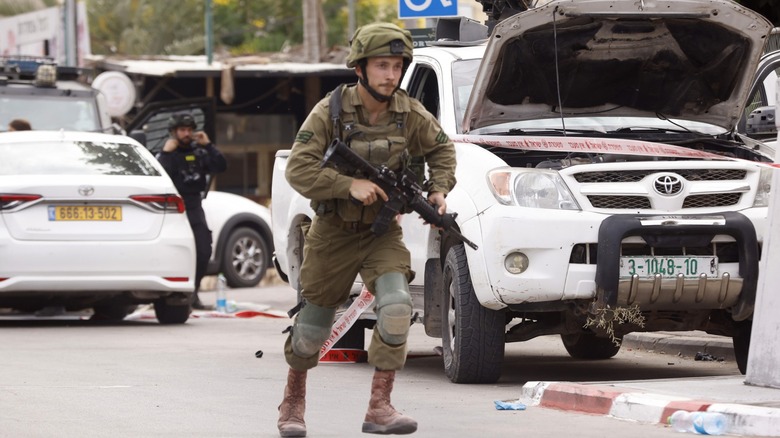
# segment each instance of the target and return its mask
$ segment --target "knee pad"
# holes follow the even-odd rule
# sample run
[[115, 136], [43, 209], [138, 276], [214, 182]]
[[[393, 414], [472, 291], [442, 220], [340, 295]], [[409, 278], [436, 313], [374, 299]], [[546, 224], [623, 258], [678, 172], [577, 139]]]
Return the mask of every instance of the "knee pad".
[[409, 328], [411, 323], [412, 303], [408, 288], [408, 284], [404, 275], [400, 273], [389, 273], [381, 276], [375, 281], [375, 286], [377, 321], [375, 328], [384, 342], [390, 345], [399, 345], [405, 343], [408, 336]]
[[330, 335], [336, 311], [336, 309], [327, 308], [308, 303], [301, 309], [293, 325], [291, 344], [294, 354], [300, 357], [307, 358], [319, 353], [320, 348]]

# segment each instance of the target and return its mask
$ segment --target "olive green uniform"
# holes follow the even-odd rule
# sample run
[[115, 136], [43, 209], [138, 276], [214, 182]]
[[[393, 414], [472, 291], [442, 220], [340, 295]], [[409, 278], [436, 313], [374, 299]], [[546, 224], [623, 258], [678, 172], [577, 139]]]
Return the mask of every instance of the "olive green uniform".
[[[369, 206], [357, 205], [349, 200], [349, 189], [354, 176], [345, 175], [332, 168], [321, 166], [323, 156], [332, 139], [343, 136], [352, 138], [349, 144], [354, 151], [373, 164], [384, 164], [393, 170], [399, 170], [407, 160], [404, 151], [414, 156], [424, 156], [429, 168], [427, 188], [429, 192], [440, 192], [446, 195], [455, 184], [454, 172], [456, 163], [454, 146], [437, 121], [419, 102], [400, 90], [393, 94], [388, 110], [372, 125], [367, 124], [368, 114], [363, 106], [355, 86], [343, 88], [341, 119], [343, 131], [334, 133], [334, 124], [329, 112], [329, 98], [322, 99], [311, 112], [298, 133], [287, 163], [286, 178], [294, 189], [312, 201], [312, 206], [317, 213], [305, 238], [304, 259], [301, 269], [302, 296], [307, 302], [326, 309], [335, 309], [347, 300], [353, 283], [358, 273], [368, 289], [376, 295], [378, 306], [382, 301], [383, 287], [376, 288], [377, 278], [389, 273], [403, 274], [404, 301], [411, 305], [407, 283], [415, 276], [410, 267], [410, 255], [402, 241], [402, 230], [396, 221], [392, 223], [386, 233], [376, 236], [368, 229], [384, 203], [381, 199]], [[386, 343], [375, 328], [369, 351], [369, 363], [382, 370], [396, 370], [403, 367], [406, 354], [406, 334], [401, 334], [401, 342]], [[294, 369], [303, 370], [317, 366], [318, 354], [307, 357], [296, 355], [289, 337], [285, 347], [286, 362]]]

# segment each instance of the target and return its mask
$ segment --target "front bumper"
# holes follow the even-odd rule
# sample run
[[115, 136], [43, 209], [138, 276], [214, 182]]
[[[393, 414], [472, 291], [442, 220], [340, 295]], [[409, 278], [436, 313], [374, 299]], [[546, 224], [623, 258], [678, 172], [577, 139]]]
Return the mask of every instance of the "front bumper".
[[[598, 245], [598, 257], [595, 280], [598, 292], [597, 300], [610, 307], [639, 304], [642, 309], [705, 309], [733, 307], [732, 316], [735, 320], [745, 320], [752, 314], [758, 278], [759, 246], [754, 224], [745, 216], [737, 212], [724, 212], [718, 214], [696, 215], [679, 215], [660, 217], [656, 215], [614, 215], [605, 219], [599, 228]], [[658, 275], [652, 278], [620, 278], [620, 259], [623, 239], [636, 235], [655, 248], [667, 248], [710, 243], [717, 235], [725, 235], [734, 238], [738, 252], [738, 277], [724, 270], [718, 278], [689, 278], [663, 279]]]
[[[479, 252], [466, 248], [470, 273], [477, 298], [483, 306], [496, 310], [508, 307], [516, 309], [538, 308], [537, 304], [581, 300], [591, 300], [599, 298], [599, 288], [611, 288], [615, 295], [619, 285], [619, 251], [610, 257], [608, 250], [600, 251], [600, 235], [607, 232], [621, 218], [642, 218], [641, 214], [609, 215], [584, 211], [556, 211], [537, 209], [521, 209], [509, 206], [494, 206], [462, 225], [464, 234], [476, 237]], [[744, 288], [745, 296], [740, 298], [748, 306], [736, 312], [738, 316], [749, 314], [754, 300], [759, 249], [766, 223], [767, 208], [750, 208], [737, 213], [712, 213], [682, 215], [689, 218], [719, 215], [728, 219], [728, 226], [742, 231], [736, 234], [721, 227], [717, 229], [706, 228], [707, 234], [713, 234], [718, 245], [736, 245], [735, 241], [742, 235], [750, 237], [742, 242], [746, 256], [720, 261], [720, 272], [730, 272], [728, 299], [740, 306], [733, 300]], [[504, 267], [504, 260], [511, 252], [521, 252], [529, 257], [528, 269], [520, 274], [510, 274]], [[729, 305], [692, 304], [689, 308], [687, 301], [662, 308], [675, 310], [729, 307]], [[575, 251], [585, 247], [590, 248], [592, 257], [588, 260], [576, 260]], [[601, 272], [598, 283], [595, 277], [599, 262], [612, 264], [611, 279], [608, 271]], [[682, 235], [693, 230], [681, 226], [662, 229]], [[696, 296], [696, 290], [688, 292], [692, 286], [698, 289], [698, 278], [693, 286], [687, 280], [685, 296]], [[641, 241], [641, 236], [628, 234], [628, 240]], [[715, 284], [710, 284], [707, 294], [709, 300]], [[630, 291], [630, 285], [623, 285], [626, 291]], [[615, 245], [620, 243], [620, 238], [615, 238]], [[674, 285], [672, 291], [663, 293], [674, 295]], [[652, 282], [648, 288], [652, 292]]]

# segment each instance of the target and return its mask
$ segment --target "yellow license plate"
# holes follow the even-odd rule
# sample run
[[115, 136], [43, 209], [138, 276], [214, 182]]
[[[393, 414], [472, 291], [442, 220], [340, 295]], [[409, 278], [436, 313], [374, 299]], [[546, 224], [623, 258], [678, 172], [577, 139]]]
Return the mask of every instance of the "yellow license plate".
[[48, 217], [49, 221], [122, 221], [122, 206], [48, 206]]

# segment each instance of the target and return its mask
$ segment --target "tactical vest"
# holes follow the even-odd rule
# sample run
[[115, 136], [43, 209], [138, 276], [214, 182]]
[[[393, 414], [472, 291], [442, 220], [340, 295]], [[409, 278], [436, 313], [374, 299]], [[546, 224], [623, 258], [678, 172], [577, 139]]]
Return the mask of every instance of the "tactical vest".
[[[360, 123], [356, 108], [349, 102], [342, 99], [344, 91], [342, 83], [331, 94], [329, 102], [330, 116], [333, 122], [333, 135], [342, 139], [355, 152], [373, 165], [385, 165], [393, 171], [399, 171], [405, 166], [409, 166], [411, 161], [410, 155], [407, 149], [406, 121], [408, 116], [408, 112], [392, 113], [394, 123], [382, 126], [368, 126]], [[382, 199], [369, 206], [364, 206], [345, 199], [334, 199], [335, 205], [328, 201], [312, 206], [319, 215], [321, 211], [327, 215], [329, 208], [335, 208], [335, 213], [345, 222], [355, 222], [372, 223], [383, 205]], [[357, 178], [366, 177], [358, 173], [350, 176]], [[423, 175], [421, 169], [417, 175]]]

